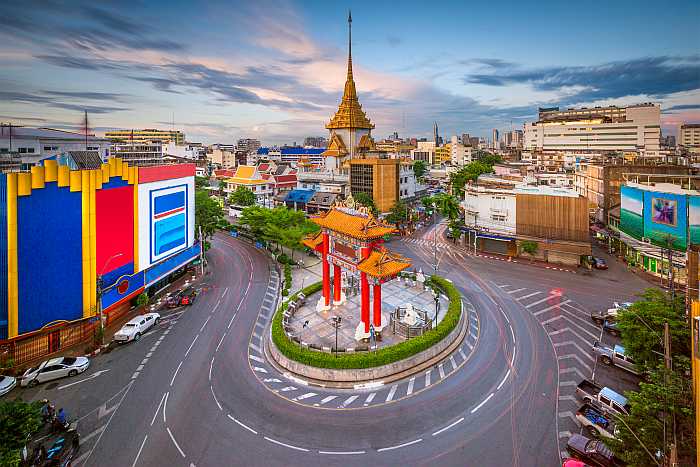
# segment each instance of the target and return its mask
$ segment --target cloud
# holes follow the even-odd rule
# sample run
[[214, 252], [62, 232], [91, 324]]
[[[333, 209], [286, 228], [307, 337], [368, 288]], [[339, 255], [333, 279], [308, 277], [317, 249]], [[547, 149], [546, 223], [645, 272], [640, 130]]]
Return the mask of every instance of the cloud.
[[679, 57], [660, 56], [605, 63], [600, 65], [588, 66], [551, 67], [528, 70], [505, 66], [488, 73], [473, 73], [463, 77], [466, 84], [477, 84], [489, 86], [507, 86], [523, 84], [530, 85], [535, 91], [560, 91], [568, 89], [577, 89], [568, 98], [568, 102], [581, 102], [643, 94], [659, 99], [674, 93], [692, 90], [700, 88], [700, 57], [696, 56]]
[[467, 65], [473, 64], [480, 65], [497, 69], [512, 68], [517, 66], [515, 63], [500, 59], [494, 58], [475, 58], [467, 60], [461, 61], [460, 63]]
[[102, 101], [100, 100], [115, 101], [120, 100], [126, 95], [118, 93], [97, 92], [77, 91], [53, 91], [45, 90], [40, 92], [46, 95], [91, 100], [95, 100]]
[[392, 35], [388, 35], [386, 39], [387, 43], [392, 47], [397, 47], [402, 44], [403, 41], [400, 37]]
[[[103, 114], [114, 112], [130, 110], [124, 107], [118, 107], [106, 105], [96, 105], [76, 103], [67, 103], [52, 96], [50, 91], [45, 95], [11, 91], [0, 91], [0, 102], [13, 102], [17, 103], [45, 105], [50, 107], [67, 110]], [[69, 94], [79, 94], [81, 93], [62, 92], [52, 92], [61, 97], [76, 97]], [[90, 94], [102, 94], [101, 100], [109, 100], [103, 95], [109, 93], [87, 93]]]
[[668, 112], [686, 110], [696, 110], [700, 109], [700, 104], [682, 104], [680, 105], [676, 105], [663, 109], [664, 113]]

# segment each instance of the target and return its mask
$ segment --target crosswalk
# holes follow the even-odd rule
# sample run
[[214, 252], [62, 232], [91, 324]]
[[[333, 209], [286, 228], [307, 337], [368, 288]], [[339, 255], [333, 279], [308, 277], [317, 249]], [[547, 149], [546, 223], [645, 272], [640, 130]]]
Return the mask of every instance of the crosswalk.
[[589, 312], [574, 300], [567, 297], [557, 290], [547, 291], [529, 289], [506, 284], [499, 284], [500, 288], [506, 292], [540, 322], [552, 341], [558, 361], [559, 379], [559, 394], [558, 407], [560, 451], [564, 454], [566, 443], [571, 434], [580, 432], [580, 426], [573, 416], [581, 403], [575, 396], [576, 387], [581, 380], [591, 378], [596, 362], [591, 352], [592, 343], [601, 338], [601, 329], [591, 321]]

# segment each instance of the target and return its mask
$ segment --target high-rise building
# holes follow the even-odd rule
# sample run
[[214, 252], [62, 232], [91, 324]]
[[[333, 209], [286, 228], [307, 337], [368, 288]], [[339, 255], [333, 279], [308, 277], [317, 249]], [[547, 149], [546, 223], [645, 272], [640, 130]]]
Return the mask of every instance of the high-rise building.
[[692, 153], [700, 153], [700, 124], [683, 124], [679, 127], [678, 140], [678, 145], [682, 148], [687, 150]]
[[470, 137], [466, 145], [470, 146], [474, 148], [478, 148], [479, 146], [479, 141], [480, 143], [479, 137]]
[[[465, 146], [470, 144], [470, 137], [469, 133], [463, 133], [461, 136], [461, 144], [465, 145]], [[453, 137], [452, 142], [454, 142], [455, 141]]]
[[439, 146], [440, 142], [438, 127], [437, 122], [434, 122], [433, 129], [433, 133], [435, 146], [436, 148]]
[[321, 148], [325, 148], [328, 142], [327, 138], [320, 136], [316, 137], [307, 137], [304, 139], [303, 146], [306, 147]]
[[250, 153], [256, 152], [259, 147], [260, 149], [261, 145], [260, 140], [248, 138], [238, 139], [236, 146], [236, 150], [243, 151]]
[[119, 130], [109, 131], [105, 133], [105, 138], [112, 140], [114, 142], [132, 142], [136, 143], [143, 142], [151, 142], [158, 141], [162, 143], [174, 142], [177, 145], [183, 145], [185, 142], [185, 136], [184, 132], [177, 130], [142, 129], [132, 129], [130, 130]]
[[120, 158], [131, 165], [139, 166], [141, 167], [159, 165], [163, 164], [163, 157], [165, 153], [164, 149], [166, 148], [161, 141], [140, 141], [116, 142], [112, 144], [110, 152], [112, 158]]
[[499, 141], [500, 143], [499, 137], [499, 133], [498, 129], [493, 129], [492, 132], [492, 148], [494, 149], [498, 149], [500, 148]]
[[528, 150], [550, 152], [590, 153], [611, 152], [637, 152], [641, 157], [658, 158], [660, 154], [660, 105], [651, 103], [645, 103], [626, 107], [616, 106], [560, 110], [556, 108], [540, 109], [540, 118], [537, 122], [525, 123], [524, 148]]

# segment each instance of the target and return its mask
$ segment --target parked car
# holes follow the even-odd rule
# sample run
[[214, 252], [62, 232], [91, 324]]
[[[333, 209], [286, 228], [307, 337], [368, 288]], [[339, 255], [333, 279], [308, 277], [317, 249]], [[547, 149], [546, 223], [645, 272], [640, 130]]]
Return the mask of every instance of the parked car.
[[567, 452], [574, 457], [591, 465], [599, 467], [621, 467], [626, 465], [623, 461], [616, 457], [612, 451], [600, 440], [590, 439], [582, 435], [574, 434], [568, 440], [566, 448]]
[[602, 327], [604, 331], [614, 336], [620, 336], [621, 332], [618, 326], [616, 318], [610, 317], [604, 321]]
[[196, 291], [193, 287], [189, 287], [185, 289], [177, 292], [172, 295], [166, 302], [166, 307], [171, 308], [175, 308], [181, 306], [193, 305], [196, 295]]
[[591, 465], [577, 459], [573, 458], [565, 458], [567, 459], [563, 459], [562, 467], [592, 467]]
[[146, 313], [146, 314], [138, 316], [125, 323], [123, 327], [113, 335], [113, 339], [115, 342], [122, 343], [139, 340], [142, 334], [143, 334], [149, 329], [160, 321], [160, 315], [157, 313]]
[[0, 396], [7, 394], [9, 392], [16, 386], [17, 382], [16, 378], [12, 377], [13, 376], [0, 375]]
[[623, 396], [608, 387], [603, 387], [589, 380], [585, 379], [577, 386], [576, 393], [585, 403], [591, 404], [606, 412], [614, 412], [620, 414], [629, 414], [629, 408], [627, 399]]
[[620, 345], [616, 345], [612, 348], [604, 345], [596, 341], [594, 342], [592, 350], [597, 355], [601, 362], [607, 365], [614, 365], [638, 376], [639, 373], [636, 368], [634, 360], [629, 356], [625, 354], [625, 349]]
[[604, 260], [604, 259], [598, 257], [594, 257], [593, 260], [593, 265], [595, 269], [604, 270], [609, 268]]
[[633, 303], [629, 302], [620, 303], [614, 302], [613, 307], [606, 310], [600, 311], [596, 310], [596, 311], [591, 312], [591, 318], [596, 324], [603, 325], [606, 320], [616, 320], [619, 310], [629, 307]]
[[615, 438], [615, 422], [613, 418], [608, 416], [591, 404], [585, 403], [576, 411], [576, 418], [589, 435], [591, 438], [601, 436], [608, 438]]
[[43, 362], [38, 366], [27, 369], [21, 378], [20, 383], [22, 387], [31, 386], [48, 381], [61, 378], [68, 376], [74, 376], [85, 371], [89, 365], [89, 359], [86, 357], [58, 357]]

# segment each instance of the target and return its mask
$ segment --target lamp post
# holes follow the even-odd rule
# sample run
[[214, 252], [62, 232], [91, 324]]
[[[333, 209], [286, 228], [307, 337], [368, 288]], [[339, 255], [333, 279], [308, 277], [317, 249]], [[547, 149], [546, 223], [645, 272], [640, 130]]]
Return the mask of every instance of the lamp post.
[[303, 335], [304, 330], [307, 328], [308, 328], [309, 322], [309, 320], [305, 320], [302, 326], [302, 328], [299, 334], [299, 340], [300, 348], [302, 347]]
[[108, 259], [105, 263], [100, 273], [97, 278], [96, 289], [96, 294], [97, 308], [99, 319], [100, 327], [99, 325], [100, 333], [100, 344], [103, 345], [104, 343], [104, 331], [103, 312], [101, 300], [104, 285], [103, 280], [104, 271], [105, 271], [112, 260], [118, 257], [123, 256], [123, 253], [117, 253], [108, 258]]
[[435, 289], [431, 289], [434, 297], [435, 303], [435, 327], [437, 327], [438, 323], [438, 314], [440, 305], [439, 300], [439, 294]]
[[334, 316], [330, 319], [332, 319], [335, 330], [335, 353], [336, 359], [338, 356], [338, 330], [340, 326], [342, 318], [341, 316]]

